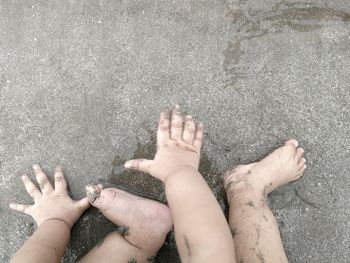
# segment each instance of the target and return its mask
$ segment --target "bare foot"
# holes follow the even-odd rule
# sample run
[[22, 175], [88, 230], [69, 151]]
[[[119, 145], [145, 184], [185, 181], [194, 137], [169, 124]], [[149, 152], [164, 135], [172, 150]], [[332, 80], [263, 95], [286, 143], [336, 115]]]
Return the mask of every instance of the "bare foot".
[[278, 187], [296, 180], [300, 178], [306, 167], [305, 162], [305, 158], [302, 158], [304, 152], [302, 148], [298, 147], [298, 142], [295, 140], [288, 140], [285, 145], [279, 148], [259, 162], [246, 165], [240, 165], [225, 174], [224, 183], [229, 202], [234, 192], [241, 191], [245, 191], [249, 190], [263, 195], [264, 198], [271, 192]]
[[88, 198], [91, 205], [97, 208], [112, 222], [120, 227], [120, 232], [126, 240], [136, 247], [149, 252], [156, 253], [163, 244], [167, 234], [170, 230], [173, 224], [169, 208], [165, 205], [159, 202], [136, 196], [116, 188], [109, 188], [103, 189], [102, 185], [88, 185], [86, 188]]

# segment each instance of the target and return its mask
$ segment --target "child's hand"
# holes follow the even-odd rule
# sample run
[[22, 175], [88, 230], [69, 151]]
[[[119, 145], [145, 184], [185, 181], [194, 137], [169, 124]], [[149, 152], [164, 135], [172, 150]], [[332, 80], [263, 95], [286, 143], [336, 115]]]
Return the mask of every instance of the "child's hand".
[[203, 129], [201, 124], [195, 124], [191, 116], [186, 116], [184, 126], [183, 123], [183, 117], [179, 110], [178, 105], [171, 111], [167, 110], [161, 113], [157, 133], [157, 151], [154, 160], [139, 159], [127, 161], [125, 164], [125, 168], [132, 168], [143, 172], [148, 173], [164, 182], [168, 176], [182, 168], [191, 167], [198, 169], [200, 157], [200, 150], [202, 145], [203, 133]]
[[90, 206], [87, 198], [82, 199], [79, 201], [72, 200], [68, 194], [67, 189], [67, 184], [61, 168], [57, 167], [55, 171], [55, 190], [52, 186], [47, 177], [38, 164], [33, 166], [37, 181], [40, 187], [40, 191], [36, 186], [29, 178], [26, 174], [22, 176], [22, 180], [27, 191], [34, 201], [34, 205], [10, 204], [10, 208], [19, 212], [27, 214], [32, 216], [39, 227], [44, 221], [53, 219], [65, 221], [71, 228], [84, 211]]

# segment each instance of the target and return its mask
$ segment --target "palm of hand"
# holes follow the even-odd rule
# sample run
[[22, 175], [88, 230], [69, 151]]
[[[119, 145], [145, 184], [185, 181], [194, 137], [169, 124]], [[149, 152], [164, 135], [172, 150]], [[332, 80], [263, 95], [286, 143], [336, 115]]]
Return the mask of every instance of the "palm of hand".
[[27, 191], [34, 201], [34, 205], [12, 204], [10, 206], [11, 208], [19, 212], [31, 215], [39, 227], [45, 220], [56, 219], [66, 222], [71, 228], [81, 215], [89, 206], [87, 198], [85, 198], [79, 201], [75, 201], [70, 198], [67, 191], [67, 185], [61, 167], [56, 168], [55, 175], [55, 190], [52, 186], [47, 177], [38, 165], [33, 166], [36, 176], [36, 178], [40, 187], [40, 191], [36, 186], [29, 178], [26, 174], [22, 176], [22, 180]]
[[171, 174], [185, 166], [190, 166], [198, 170], [200, 155], [194, 148], [187, 145], [182, 141], [170, 140], [168, 142], [168, 146], [159, 147], [154, 159], [154, 162], [150, 169], [149, 173], [153, 175], [158, 178], [166, 177], [167, 174]]
[[161, 113], [157, 132], [157, 144], [158, 148], [154, 159], [152, 160], [141, 159], [131, 160], [125, 163], [125, 167], [135, 169], [143, 172], [148, 173], [164, 182], [168, 176], [183, 167], [189, 166], [198, 169], [200, 157], [200, 152], [203, 136], [203, 129], [201, 124], [195, 125], [195, 124], [191, 116], [186, 116], [184, 124], [178, 107], [177, 107], [171, 111], [165, 111]]
[[38, 225], [40, 225], [45, 221], [51, 219], [60, 219], [66, 222], [71, 226], [77, 221], [81, 214], [81, 210], [76, 207], [74, 201], [68, 196], [54, 191], [50, 193], [42, 196], [42, 197], [35, 201], [34, 205], [28, 208], [29, 209], [25, 212], [31, 215]]

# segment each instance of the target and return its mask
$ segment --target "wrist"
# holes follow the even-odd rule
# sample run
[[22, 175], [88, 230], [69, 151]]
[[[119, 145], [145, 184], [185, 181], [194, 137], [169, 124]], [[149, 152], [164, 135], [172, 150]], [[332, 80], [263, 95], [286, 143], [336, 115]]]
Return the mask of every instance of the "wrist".
[[179, 175], [184, 174], [185, 174], [185, 176], [197, 174], [199, 174], [197, 169], [190, 165], [184, 165], [180, 167], [166, 176], [163, 182], [165, 183], [166, 185], [169, 180], [170, 179], [174, 177], [179, 177]]
[[68, 222], [63, 219], [59, 218], [50, 218], [45, 220], [39, 225], [50, 223], [57, 223], [65, 226], [66, 229], [69, 230], [70, 233], [72, 226], [72, 225], [68, 223]]

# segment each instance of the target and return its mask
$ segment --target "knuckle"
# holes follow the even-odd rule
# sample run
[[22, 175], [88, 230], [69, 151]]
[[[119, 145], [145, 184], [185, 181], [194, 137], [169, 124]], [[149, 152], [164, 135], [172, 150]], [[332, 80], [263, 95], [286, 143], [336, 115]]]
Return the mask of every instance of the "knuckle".
[[161, 118], [164, 119], [168, 119], [169, 117], [169, 112], [167, 111], [162, 111], [160, 115]]
[[60, 175], [56, 175], [55, 180], [57, 182], [62, 182], [63, 181], [63, 177]]
[[41, 170], [39, 173], [38, 171], [36, 175], [37, 177], [38, 178], [42, 178], [42, 181], [46, 176]]
[[159, 123], [160, 127], [161, 125], [165, 125], [168, 124], [168, 120], [166, 119], [161, 119]]
[[203, 137], [197, 136], [195, 139], [195, 141], [197, 141], [201, 142], [203, 139]]
[[172, 127], [177, 128], [181, 128], [182, 126], [182, 122], [180, 121], [173, 121], [171, 125]]
[[32, 196], [34, 196], [35, 192], [35, 188], [32, 187], [28, 189], [28, 193]]
[[158, 146], [163, 147], [167, 147], [170, 145], [166, 142], [163, 142]]
[[48, 180], [44, 180], [44, 181], [39, 182], [39, 187], [42, 188], [46, 188], [48, 185]]
[[194, 129], [195, 131], [195, 126], [193, 122], [191, 121], [186, 121], [185, 123], [185, 127], [190, 129]]
[[160, 125], [162, 126], [159, 126], [159, 130], [162, 131], [168, 131], [169, 130], [169, 126], [164, 125]]

